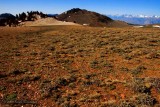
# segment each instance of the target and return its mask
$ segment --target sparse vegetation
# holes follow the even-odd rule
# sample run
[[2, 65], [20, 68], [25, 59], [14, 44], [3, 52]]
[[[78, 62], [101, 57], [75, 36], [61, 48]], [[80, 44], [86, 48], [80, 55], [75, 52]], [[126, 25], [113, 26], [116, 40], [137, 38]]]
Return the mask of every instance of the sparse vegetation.
[[160, 46], [159, 41], [159, 37], [160, 31], [156, 29], [153, 30], [149, 28], [140, 29], [132, 28], [103, 28], [76, 26], [52, 26], [48, 27], [33, 27], [1, 28], [0, 51], [0, 99], [7, 100], [16, 100], [20, 99], [31, 100], [36, 100], [38, 105], [43, 106], [48, 106], [77, 107], [85, 106], [88, 107], [139, 107], [148, 106], [152, 107], [160, 103], [159, 94], [160, 94], [159, 53]]
[[149, 106], [154, 106], [156, 102], [156, 101], [152, 96], [145, 94], [141, 94], [137, 96], [136, 97], [136, 103], [142, 106], [144, 105]]
[[4, 100], [7, 101], [13, 101], [17, 99], [17, 93], [12, 93], [7, 95], [6, 95]]

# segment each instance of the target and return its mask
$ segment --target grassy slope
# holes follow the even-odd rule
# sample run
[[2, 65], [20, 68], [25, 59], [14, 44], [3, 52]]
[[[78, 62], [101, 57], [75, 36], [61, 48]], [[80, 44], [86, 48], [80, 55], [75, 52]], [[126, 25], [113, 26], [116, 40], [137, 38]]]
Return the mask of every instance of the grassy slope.
[[[160, 33], [159, 29], [154, 29], [114, 28], [97, 28], [69, 26], [54, 26], [52, 27], [35, 27], [13, 28], [0, 28], [1, 35], [0, 36], [0, 86], [0, 98], [2, 102], [1, 104], [5, 105], [5, 101], [19, 100], [20, 101], [31, 101], [39, 106], [68, 106], [66, 105], [75, 106], [107, 106], [111, 105], [113, 106], [117, 105], [121, 106], [126, 105], [138, 105], [140, 106], [145, 105], [154, 106], [160, 102], [160, 65], [159, 61], [160, 55]], [[33, 104], [29, 104], [25, 106], [30, 106]]]

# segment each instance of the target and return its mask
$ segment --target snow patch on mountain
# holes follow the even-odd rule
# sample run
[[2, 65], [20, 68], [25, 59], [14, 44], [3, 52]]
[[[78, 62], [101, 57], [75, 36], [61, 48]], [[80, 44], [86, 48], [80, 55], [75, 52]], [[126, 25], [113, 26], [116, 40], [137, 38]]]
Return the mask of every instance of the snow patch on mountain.
[[124, 21], [128, 23], [135, 24], [143, 25], [150, 24], [156, 24], [160, 23], [160, 16], [154, 15], [150, 16], [144, 15], [131, 15], [125, 14], [123, 15], [106, 15], [109, 17], [115, 20], [119, 20]]

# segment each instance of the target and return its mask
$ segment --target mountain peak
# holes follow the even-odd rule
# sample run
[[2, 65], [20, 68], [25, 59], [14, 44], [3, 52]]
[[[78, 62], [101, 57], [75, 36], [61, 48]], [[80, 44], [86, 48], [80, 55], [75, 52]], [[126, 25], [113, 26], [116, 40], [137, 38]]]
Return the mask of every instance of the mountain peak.
[[112, 19], [104, 15], [102, 15], [98, 13], [90, 11], [83, 9], [78, 8], [74, 8], [72, 9], [67, 11], [57, 16], [57, 19], [63, 21], [69, 22], [73, 22], [83, 25], [83, 24], [93, 26], [107, 26], [107, 24], [113, 21]]
[[81, 12], [85, 13], [90, 12], [85, 9], [75, 8], [73, 8], [61, 14], [72, 14]]
[[84, 8], [83, 10], [79, 8], [74, 8], [70, 10], [67, 11], [69, 12], [73, 12], [84, 11]]

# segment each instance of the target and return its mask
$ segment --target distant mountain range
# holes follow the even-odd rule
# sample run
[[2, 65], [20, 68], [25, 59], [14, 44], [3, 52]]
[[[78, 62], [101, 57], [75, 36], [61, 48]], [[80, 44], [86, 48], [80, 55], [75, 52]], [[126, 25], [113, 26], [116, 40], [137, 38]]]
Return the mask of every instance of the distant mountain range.
[[128, 23], [142, 25], [152, 24], [156, 24], [160, 23], [160, 16], [153, 16], [139, 15], [134, 15], [136, 16], [132, 15], [105, 15], [115, 20], [119, 20], [124, 21]]
[[58, 16], [58, 14], [47, 14], [48, 17], [54, 17]]

